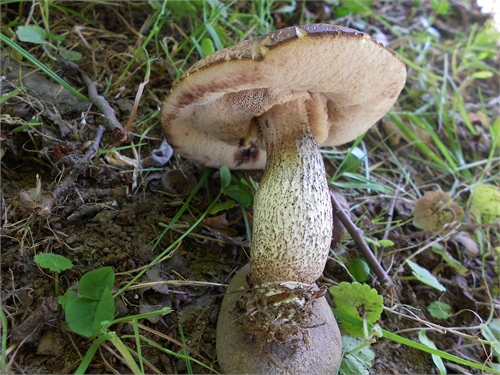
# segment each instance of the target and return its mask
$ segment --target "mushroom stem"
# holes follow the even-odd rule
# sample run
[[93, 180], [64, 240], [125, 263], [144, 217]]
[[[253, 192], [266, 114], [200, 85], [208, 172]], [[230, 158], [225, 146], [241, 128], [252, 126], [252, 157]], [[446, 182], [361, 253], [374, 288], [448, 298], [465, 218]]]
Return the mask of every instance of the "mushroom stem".
[[318, 279], [323, 271], [329, 251], [332, 231], [332, 208], [323, 161], [316, 141], [310, 129], [305, 99], [297, 100], [275, 106], [259, 118], [260, 129], [265, 140], [268, 155], [266, 169], [254, 201], [254, 233], [250, 261], [252, 282], [256, 285], [271, 282], [283, 282], [288, 281], [311, 284]]

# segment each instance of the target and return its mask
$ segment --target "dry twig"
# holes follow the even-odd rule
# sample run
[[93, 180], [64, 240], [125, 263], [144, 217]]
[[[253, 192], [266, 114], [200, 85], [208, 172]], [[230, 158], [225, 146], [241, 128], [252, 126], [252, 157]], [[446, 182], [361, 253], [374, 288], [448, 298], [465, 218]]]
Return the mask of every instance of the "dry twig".
[[107, 127], [112, 131], [116, 138], [119, 143], [124, 143], [129, 139], [128, 134], [123, 127], [116, 117], [115, 112], [106, 99], [98, 94], [96, 84], [87, 74], [81, 73], [82, 78], [88, 89], [88, 95], [94, 105], [96, 105], [105, 117]]
[[384, 289], [390, 289], [394, 287], [394, 283], [387, 274], [378, 261], [363, 238], [363, 231], [356, 226], [342, 208], [336, 199], [334, 194], [330, 190], [330, 194], [334, 212], [350, 234], [356, 244], [374, 271]]

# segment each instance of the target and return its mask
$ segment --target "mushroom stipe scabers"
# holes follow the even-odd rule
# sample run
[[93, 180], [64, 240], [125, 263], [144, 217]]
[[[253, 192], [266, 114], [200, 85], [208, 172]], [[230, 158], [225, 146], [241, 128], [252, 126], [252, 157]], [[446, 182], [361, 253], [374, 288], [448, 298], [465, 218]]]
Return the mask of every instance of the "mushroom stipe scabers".
[[322, 291], [314, 284], [323, 271], [329, 251], [332, 232], [332, 209], [325, 170], [319, 147], [340, 145], [353, 140], [365, 132], [392, 107], [405, 83], [406, 68], [396, 55], [364, 33], [352, 29], [326, 24], [312, 24], [282, 29], [216, 52], [197, 62], [176, 82], [162, 106], [161, 119], [166, 139], [178, 154], [199, 164], [212, 167], [225, 165], [233, 169], [266, 169], [254, 200], [253, 241], [250, 256], [250, 266], [239, 271], [230, 284], [219, 315], [217, 338], [218, 361], [223, 371], [230, 373], [332, 373], [339, 367], [341, 352], [340, 332]]

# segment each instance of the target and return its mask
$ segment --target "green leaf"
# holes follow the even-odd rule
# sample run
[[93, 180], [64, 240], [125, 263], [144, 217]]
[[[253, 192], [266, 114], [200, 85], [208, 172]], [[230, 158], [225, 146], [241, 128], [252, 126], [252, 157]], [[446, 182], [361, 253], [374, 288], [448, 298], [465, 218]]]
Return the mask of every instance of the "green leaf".
[[78, 62], [82, 60], [82, 54], [76, 51], [75, 51], [61, 50], [63, 51], [59, 51], [59, 55], [64, 59], [69, 61]]
[[445, 15], [449, 13], [451, 9], [451, 6], [448, 0], [431, 0], [431, 4], [432, 6], [435, 10], [437, 14], [441, 15]]
[[464, 266], [458, 261], [454, 258], [445, 250], [444, 251], [444, 247], [439, 244], [436, 244], [431, 247], [431, 250], [435, 253], [440, 255], [447, 264], [451, 266], [454, 270], [464, 276], [469, 272], [468, 268]]
[[429, 311], [430, 315], [434, 317], [435, 318], [445, 320], [443, 319], [448, 319], [451, 315], [451, 306], [445, 303], [437, 301], [433, 301], [435, 302], [430, 303], [427, 309]]
[[41, 28], [37, 26], [19, 26], [15, 32], [20, 41], [41, 44], [48, 44], [45, 40], [46, 36], [46, 32]]
[[476, 219], [481, 222], [494, 222], [500, 220], [500, 188], [493, 185], [483, 184], [474, 189], [471, 195], [471, 201], [470, 210], [473, 215], [475, 215]]
[[[368, 343], [364, 339], [360, 339], [347, 335], [342, 335], [342, 350], [346, 353], [342, 360], [340, 368], [340, 373], [344, 375], [369, 375], [369, 369], [372, 367], [375, 354], [369, 347], [369, 345], [363, 346], [364, 343]], [[361, 347], [358, 351], [355, 349]]]
[[215, 51], [213, 43], [211, 39], [209, 38], [203, 38], [200, 45], [202, 50], [202, 57], [204, 57], [211, 54]]
[[173, 14], [180, 17], [189, 16], [196, 16], [197, 11], [195, 6], [188, 1], [186, 0], [182, 0], [184, 1], [168, 1], [166, 5], [167, 9], [171, 10]]
[[224, 165], [219, 168], [219, 169], [221, 184], [221, 188], [222, 190], [226, 189], [229, 185], [231, 181], [231, 173], [228, 167]]
[[[343, 282], [336, 286], [332, 286], [329, 290], [333, 297], [338, 309], [352, 316], [359, 318], [364, 318], [370, 323], [376, 322], [380, 317], [383, 310], [383, 297], [379, 295], [376, 290], [365, 284], [361, 284], [357, 282], [349, 283]], [[363, 328], [343, 321], [340, 325], [343, 330], [355, 337], [364, 337]], [[360, 311], [363, 311], [363, 316], [360, 316]]]
[[253, 197], [248, 191], [241, 188], [237, 185], [233, 185], [224, 190], [224, 194], [232, 198], [242, 205], [244, 207], [249, 207], [252, 205]]
[[64, 270], [70, 269], [73, 267], [73, 263], [68, 259], [63, 256], [56, 254], [50, 254], [39, 254], [34, 257], [34, 261], [41, 267], [49, 269], [53, 272], [59, 273]]
[[101, 300], [94, 300], [86, 298], [77, 298], [67, 301], [65, 310], [66, 320], [69, 326], [73, 331], [86, 337], [90, 337], [98, 333], [102, 327], [101, 322], [106, 321], [110, 321], [114, 318], [115, 310], [113, 298], [109, 289], [105, 288], [101, 295]]
[[349, 265], [349, 271], [356, 281], [361, 283], [367, 280], [371, 273], [371, 271], [370, 267], [364, 258], [356, 258], [356, 259], [352, 261]]
[[498, 362], [500, 362], [500, 319], [496, 318], [491, 320], [491, 321], [488, 325], [484, 324], [481, 324], [481, 333], [487, 340], [491, 342], [491, 346], [494, 352]]
[[446, 292], [446, 288], [437, 280], [435, 276], [431, 274], [428, 270], [420, 266], [416, 263], [410, 260], [406, 260], [406, 262], [410, 267], [414, 276], [419, 280], [424, 283], [442, 292]]
[[235, 203], [233, 200], [229, 200], [225, 202], [220, 202], [215, 205], [210, 211], [209, 214], [213, 215], [221, 211], [222, 211], [233, 208], [235, 204]]
[[69, 290], [63, 295], [58, 297], [58, 302], [62, 307], [65, 311], [66, 308], [67, 302], [73, 299], [78, 298], [77, 294], [71, 290]]
[[82, 297], [87, 298], [93, 300], [100, 300], [103, 294], [108, 290], [108, 291], [112, 289], [114, 285], [115, 279], [114, 270], [110, 267], [104, 267], [86, 273], [82, 277], [78, 285], [78, 292]]
[[386, 239], [381, 239], [383, 240], [378, 240], [378, 244], [383, 247], [391, 247], [395, 245], [393, 241]]
[[342, 163], [342, 168], [345, 172], [349, 172], [353, 173], [358, 172], [361, 166], [361, 162], [360, 161], [357, 157], [352, 154], [347, 154], [343, 162]]
[[114, 318], [115, 314], [115, 306], [113, 297], [110, 290], [106, 288], [103, 293], [101, 298], [97, 306], [95, 314], [95, 321], [93, 327], [100, 330], [102, 326], [101, 322], [110, 321]]
[[473, 78], [482, 79], [486, 79], [490, 78], [494, 76], [494, 73], [489, 71], [480, 71], [476, 72], [471, 75]]
[[[426, 346], [432, 349], [437, 349], [437, 348], [434, 342], [428, 338], [427, 338], [425, 330], [420, 330], [419, 333], [419, 341]], [[434, 354], [431, 354], [434, 363], [438, 369], [440, 374], [442, 375], [446, 375], [447, 371], [443, 361], [442, 358]]]

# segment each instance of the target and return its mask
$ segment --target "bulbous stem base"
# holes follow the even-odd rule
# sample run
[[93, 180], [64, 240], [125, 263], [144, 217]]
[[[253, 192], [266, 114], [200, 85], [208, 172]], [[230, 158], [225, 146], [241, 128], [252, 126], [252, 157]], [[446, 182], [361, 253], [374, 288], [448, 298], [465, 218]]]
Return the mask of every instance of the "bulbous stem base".
[[302, 327], [303, 331], [298, 335], [308, 335], [308, 340], [290, 338], [285, 343], [267, 342], [251, 339], [247, 331], [242, 328], [241, 321], [249, 317], [235, 311], [235, 307], [250, 287], [246, 281], [250, 268], [246, 266], [236, 273], [230, 284], [219, 314], [216, 339], [218, 362], [223, 372], [230, 374], [330, 374], [335, 373], [340, 365], [342, 349], [341, 337], [336, 321], [324, 296], [316, 299], [310, 304], [311, 312], [308, 327]]

